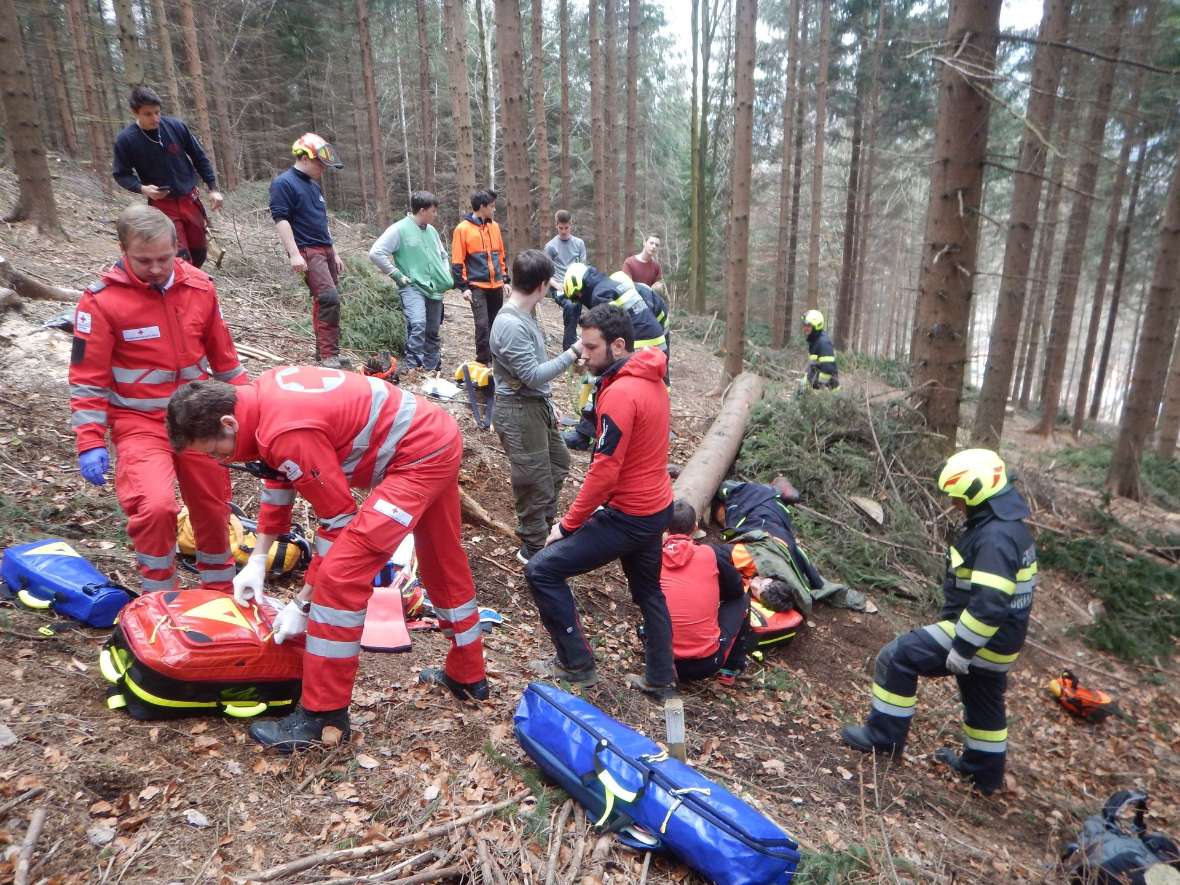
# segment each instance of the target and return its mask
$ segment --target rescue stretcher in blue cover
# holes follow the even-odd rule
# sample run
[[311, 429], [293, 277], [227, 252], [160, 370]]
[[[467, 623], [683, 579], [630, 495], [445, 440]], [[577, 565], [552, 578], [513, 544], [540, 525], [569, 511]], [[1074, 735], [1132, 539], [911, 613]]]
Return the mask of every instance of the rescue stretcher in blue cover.
[[112, 582], [63, 539], [49, 538], [7, 548], [0, 566], [0, 575], [10, 592], [26, 607], [35, 610], [52, 610], [55, 615], [74, 619], [91, 627], [108, 628], [113, 625], [119, 612], [134, 596], [129, 590]]
[[548, 684], [532, 683], [526, 688], [513, 719], [517, 740], [538, 766], [597, 818], [596, 825], [617, 831], [638, 825], [661, 846], [717, 885], [783, 885], [790, 882], [800, 858], [797, 843], [777, 824], [720, 785], [704, 777], [689, 766], [670, 757], [653, 741], [615, 720], [587, 702]]

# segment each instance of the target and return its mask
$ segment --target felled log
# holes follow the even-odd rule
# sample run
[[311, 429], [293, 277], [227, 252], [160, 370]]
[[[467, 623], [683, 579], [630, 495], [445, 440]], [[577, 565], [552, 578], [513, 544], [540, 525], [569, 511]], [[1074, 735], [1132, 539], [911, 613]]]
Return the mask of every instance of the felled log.
[[719, 412], [693, 455], [680, 471], [673, 485], [674, 495], [688, 501], [702, 520], [707, 516], [711, 500], [736, 458], [744, 435], [751, 410], [763, 394], [763, 379], [755, 373], [743, 372], [735, 378], [724, 395]]
[[515, 532], [507, 525], [495, 519], [487, 512], [485, 508], [468, 493], [460, 487], [461, 511], [464, 520], [468, 523], [495, 530], [510, 538], [515, 538]]
[[11, 290], [23, 299], [76, 302], [81, 294], [81, 289], [71, 289], [51, 285], [40, 281], [18, 270], [4, 257], [0, 255], [0, 288]]

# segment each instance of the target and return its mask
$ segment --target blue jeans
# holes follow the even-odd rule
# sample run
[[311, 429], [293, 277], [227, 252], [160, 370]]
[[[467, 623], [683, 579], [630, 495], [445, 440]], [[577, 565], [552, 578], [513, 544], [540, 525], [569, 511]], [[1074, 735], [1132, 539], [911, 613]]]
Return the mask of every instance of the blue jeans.
[[443, 300], [429, 297], [414, 285], [398, 289], [406, 322], [405, 363], [408, 367], [419, 367], [429, 370], [439, 369], [441, 360], [441, 341], [439, 332], [443, 313]]

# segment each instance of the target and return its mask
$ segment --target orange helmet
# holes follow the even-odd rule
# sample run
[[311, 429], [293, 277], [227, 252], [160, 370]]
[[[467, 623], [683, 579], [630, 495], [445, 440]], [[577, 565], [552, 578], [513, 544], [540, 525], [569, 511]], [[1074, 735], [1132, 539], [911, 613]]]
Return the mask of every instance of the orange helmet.
[[343, 169], [343, 164], [340, 160], [332, 145], [316, 134], [308, 132], [302, 135], [292, 144], [292, 155], [317, 160], [325, 165], [335, 169]]

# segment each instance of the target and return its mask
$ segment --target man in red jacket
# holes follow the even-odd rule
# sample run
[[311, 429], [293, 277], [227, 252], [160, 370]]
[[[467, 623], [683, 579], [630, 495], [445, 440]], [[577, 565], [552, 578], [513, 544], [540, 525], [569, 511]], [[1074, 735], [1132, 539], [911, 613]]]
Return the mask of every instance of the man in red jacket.
[[83, 293], [75, 313], [73, 345], [69, 375], [72, 422], [82, 476], [93, 485], [105, 485], [110, 462], [105, 439], [108, 427], [115, 447], [115, 492], [125, 514], [145, 592], [176, 588], [175, 559], [178, 508], [173, 487], [177, 481], [195, 532], [197, 567], [203, 586], [229, 592], [235, 571], [228, 536], [230, 484], [226, 468], [196, 454], [177, 454], [169, 447], [164, 413], [171, 393], [190, 382], [211, 377], [237, 385], [249, 382], [221, 314], [214, 285], [208, 276], [177, 257], [177, 241], [174, 223], [158, 209], [138, 204], [122, 211], [116, 225], [124, 256]]
[[[235, 581], [235, 599], [262, 597], [267, 551], [277, 535], [289, 529], [296, 491], [312, 505], [319, 523], [304, 589], [278, 616], [275, 641], [307, 631], [301, 704], [286, 719], [255, 723], [249, 733], [262, 744], [286, 752], [306, 749], [321, 738], [323, 727], [334, 726], [349, 737], [348, 707], [357, 671], [361, 637], [373, 579], [407, 534], [413, 534], [423, 583], [427, 587], [443, 633], [452, 640], [444, 668], [424, 668], [419, 680], [448, 687], [457, 697], [484, 700], [488, 695], [473, 578], [460, 537], [460, 500], [457, 480], [463, 448], [457, 423], [442, 409], [382, 380], [332, 368], [287, 366], [268, 371], [243, 389], [213, 382], [188, 386], [168, 406], [168, 430], [174, 449], [195, 450], [223, 460], [261, 461], [269, 475], [262, 492], [256, 550]], [[372, 490], [358, 510], [351, 488]]]
[[672, 491], [667, 469], [670, 403], [663, 379], [668, 361], [664, 352], [653, 347], [632, 353], [634, 334], [629, 315], [614, 305], [602, 304], [589, 311], [580, 322], [583, 359], [589, 372], [597, 376], [595, 398], [597, 406], [596, 444], [584, 483], [565, 516], [554, 526], [542, 551], [531, 558], [524, 571], [544, 625], [557, 648], [555, 659], [531, 662], [535, 672], [587, 687], [597, 682], [594, 655], [584, 635], [567, 578], [591, 571], [617, 559], [621, 561], [633, 599], [644, 614], [645, 676], [630, 678], [631, 685], [658, 699], [674, 695], [676, 688], [670, 617], [660, 585], [661, 536], [671, 514]]

